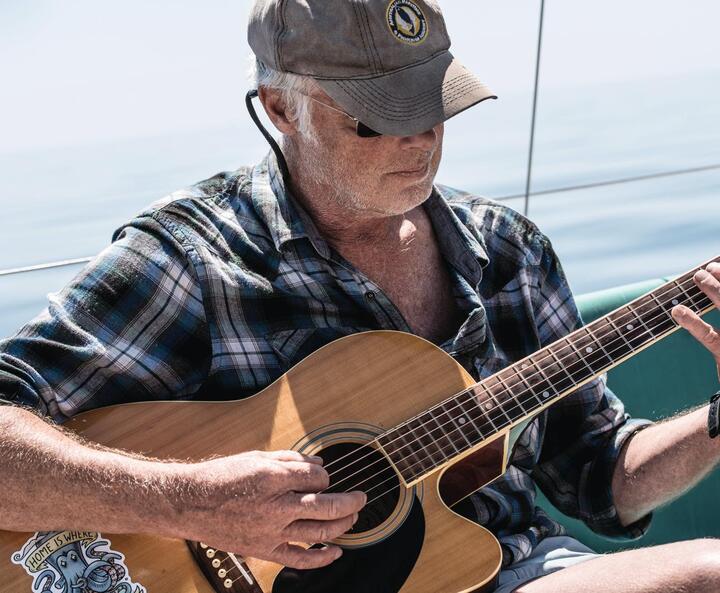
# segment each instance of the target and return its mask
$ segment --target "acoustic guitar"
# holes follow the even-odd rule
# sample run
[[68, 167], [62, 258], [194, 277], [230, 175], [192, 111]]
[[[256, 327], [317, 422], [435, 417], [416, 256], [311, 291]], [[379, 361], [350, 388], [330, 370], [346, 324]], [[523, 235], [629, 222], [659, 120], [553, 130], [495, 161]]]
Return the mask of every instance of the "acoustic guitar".
[[519, 434], [536, 415], [604, 372], [678, 329], [669, 311], [681, 303], [702, 314], [713, 308], [710, 300], [691, 280], [696, 268], [478, 383], [443, 350], [414, 335], [391, 331], [373, 331], [347, 336], [319, 349], [254, 397], [232, 402], [159, 402], [126, 404], [94, 410], [77, 416], [67, 426], [93, 442], [153, 456], [194, 460], [252, 450], [290, 449], [322, 457], [331, 479], [330, 492], [365, 490], [369, 500], [352, 530], [335, 541], [345, 549], [342, 558], [326, 568], [302, 571], [210, 548], [204, 544], [144, 535], [111, 535], [79, 531], [25, 533], [0, 532], [0, 593], [46, 592], [79, 593], [451, 593], [493, 590], [501, 564], [501, 546], [489, 531], [451, 511], [452, 506], [504, 473]]

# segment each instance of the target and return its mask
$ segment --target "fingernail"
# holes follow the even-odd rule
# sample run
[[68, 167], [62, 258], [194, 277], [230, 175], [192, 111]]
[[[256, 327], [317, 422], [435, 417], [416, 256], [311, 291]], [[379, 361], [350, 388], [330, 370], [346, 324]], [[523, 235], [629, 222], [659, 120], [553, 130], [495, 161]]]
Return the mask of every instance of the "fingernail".
[[358, 513], [354, 513], [353, 518], [353, 522], [352, 520], [353, 526], [356, 523], [359, 517], [359, 515]]
[[314, 455], [309, 458], [314, 462], [322, 464], [323, 463], [323, 459], [319, 456], [316, 456]]
[[707, 279], [710, 275], [707, 271], [703, 270], [698, 270], [700, 271], [696, 272], [695, 277], [701, 281], [703, 281]]
[[687, 311], [684, 306], [680, 305], [675, 307], [672, 310], [672, 314], [676, 317], [682, 317], [686, 316], [687, 312]]
[[343, 553], [343, 552], [342, 548], [338, 547], [336, 547], [335, 559], [337, 559], [341, 557]]

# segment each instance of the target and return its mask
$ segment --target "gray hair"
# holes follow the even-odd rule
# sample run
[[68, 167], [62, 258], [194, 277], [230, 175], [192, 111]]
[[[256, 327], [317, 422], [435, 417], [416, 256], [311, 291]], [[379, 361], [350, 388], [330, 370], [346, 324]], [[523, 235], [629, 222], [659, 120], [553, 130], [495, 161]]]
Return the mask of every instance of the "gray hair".
[[258, 88], [263, 87], [279, 91], [288, 109], [289, 118], [296, 123], [300, 133], [313, 135], [309, 108], [311, 100], [308, 95], [317, 88], [315, 82], [311, 77], [273, 70], [257, 59], [253, 57], [250, 73], [251, 82]]

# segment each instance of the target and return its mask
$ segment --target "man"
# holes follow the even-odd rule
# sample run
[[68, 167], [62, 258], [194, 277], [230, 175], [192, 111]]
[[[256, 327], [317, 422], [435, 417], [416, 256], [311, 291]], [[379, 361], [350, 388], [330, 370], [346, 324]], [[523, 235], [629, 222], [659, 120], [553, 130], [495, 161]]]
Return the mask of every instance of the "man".
[[[251, 16], [250, 41], [258, 59], [259, 97], [269, 117], [282, 135], [282, 149], [255, 167], [219, 175], [156, 204], [116, 232], [113, 244], [51, 301], [48, 310], [0, 348], [0, 392], [8, 402], [31, 407], [59, 422], [81, 411], [110, 403], [155, 399], [234, 399], [255, 393], [314, 350], [340, 336], [367, 329], [397, 329], [417, 334], [440, 345], [478, 379], [567, 334], [581, 323], [570, 292], [549, 242], [530, 222], [506, 208], [432, 183], [441, 158], [444, 120], [494, 95], [448, 54], [449, 41], [438, 6], [431, 0], [365, 0], [361, 2], [314, 0], [258, 0]], [[498, 592], [717, 591], [720, 586], [720, 544], [715, 540], [692, 541], [600, 556], [565, 535], [561, 527], [534, 506], [534, 479], [558, 507], [607, 535], [638, 537], [648, 528], [650, 512], [698, 482], [720, 460], [720, 443], [707, 437], [707, 407], [657, 425], [627, 419], [621, 403], [598, 378], [541, 415], [523, 435], [506, 475], [474, 496], [463, 511], [498, 534], [505, 554]], [[319, 460], [290, 452], [253, 452], [197, 463], [166, 463], [83, 444], [21, 406], [0, 407], [0, 528], [18, 531], [66, 529], [157, 534], [205, 542], [215, 547], [304, 569], [328, 565], [342, 554], [335, 545], [306, 550], [289, 542], [330, 541], [349, 529], [366, 501], [362, 493], [320, 494], [329, 479]], [[682, 306], [674, 317], [720, 359], [718, 332]], [[720, 306], [720, 265], [712, 264], [695, 281]]]

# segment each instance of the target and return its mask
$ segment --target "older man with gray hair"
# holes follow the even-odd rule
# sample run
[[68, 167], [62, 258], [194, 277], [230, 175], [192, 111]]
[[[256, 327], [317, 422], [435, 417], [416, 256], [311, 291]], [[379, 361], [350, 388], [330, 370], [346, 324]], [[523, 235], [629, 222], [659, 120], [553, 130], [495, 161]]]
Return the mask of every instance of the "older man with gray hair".
[[[298, 569], [296, 591], [310, 591], [302, 577], [339, 567], [345, 581], [313, 579], [312, 591], [399, 591], [405, 575], [382, 581], [394, 558], [383, 558], [384, 568], [363, 563], [361, 557], [332, 543], [308, 548], [300, 543], [329, 542], [352, 528], [367, 501], [364, 493], [322, 493], [329, 480], [321, 460], [291, 451], [251, 452], [194, 463], [167, 463], [83, 443], [27, 409], [60, 423], [85, 410], [116, 403], [163, 399], [231, 400], [257, 393], [309, 354], [338, 337], [365, 330], [390, 329], [413, 333], [438, 345], [479, 380], [557, 340], [582, 324], [560, 265], [547, 238], [527, 219], [497, 203], [433, 183], [442, 155], [443, 121], [495, 95], [449, 53], [450, 41], [438, 3], [429, 0], [257, 0], [250, 19], [249, 39], [256, 56], [257, 91], [248, 95], [248, 106], [256, 94], [281, 137], [279, 146], [263, 128], [274, 152], [258, 165], [222, 173], [158, 202], [116, 231], [113, 243], [59, 294], [44, 313], [0, 345], [0, 394], [9, 405], [0, 407], [0, 529], [39, 532], [60, 527], [116, 533], [150, 533], [205, 542], [220, 549], [269, 560]], [[640, 537], [648, 528], [651, 512], [699, 481], [720, 460], [720, 446], [705, 433], [706, 407], [658, 425], [629, 418], [620, 401], [599, 377], [539, 415], [519, 439], [505, 474], [454, 509], [491, 530], [503, 545], [503, 568], [493, 590], [503, 593], [719, 591], [720, 546], [716, 540], [689, 541], [601, 556], [573, 539], [535, 504], [536, 484], [563, 512], [581, 519], [597, 532], [616, 537]], [[681, 306], [675, 317], [719, 357], [717, 332]], [[695, 280], [716, 305], [720, 304], [720, 266], [712, 265]]]

